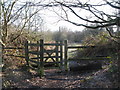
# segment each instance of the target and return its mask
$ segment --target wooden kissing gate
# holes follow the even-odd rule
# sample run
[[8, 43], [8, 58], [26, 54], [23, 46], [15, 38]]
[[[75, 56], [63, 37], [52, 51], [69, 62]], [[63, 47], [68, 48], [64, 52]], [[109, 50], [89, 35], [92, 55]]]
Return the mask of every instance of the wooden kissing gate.
[[[34, 69], [36, 68], [32, 67], [33, 64], [37, 66], [37, 68], [35, 69], [37, 69], [40, 76], [43, 76], [44, 74], [44, 66], [47, 62], [49, 65], [49, 63], [53, 63], [58, 65], [62, 71], [63, 70], [68, 71], [68, 67], [67, 54], [67, 40], [64, 40], [64, 42], [62, 41], [57, 41], [53, 43], [44, 43], [44, 40], [42, 39], [36, 43], [30, 43], [27, 41], [26, 40], [25, 47], [25, 57], [27, 64], [30, 68]], [[55, 48], [49, 49], [45, 48], [47, 47], [51, 47], [50, 46]]]

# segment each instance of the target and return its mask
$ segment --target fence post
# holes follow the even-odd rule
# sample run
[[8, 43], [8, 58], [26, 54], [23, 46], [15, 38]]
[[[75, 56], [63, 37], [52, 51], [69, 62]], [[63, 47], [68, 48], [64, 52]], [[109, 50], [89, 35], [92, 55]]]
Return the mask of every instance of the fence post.
[[38, 68], [38, 72], [40, 76], [40, 79], [44, 74], [44, 61], [43, 63], [44, 57], [44, 43], [42, 38], [40, 41], [40, 59]]
[[[58, 58], [59, 54], [58, 49], [59, 51], [58, 41], [56, 41], [56, 50], [55, 48], [56, 56], [56, 62], [60, 61], [59, 60]], [[59, 66], [59, 63], [55, 64], [58, 66]]]
[[62, 48], [63, 44], [63, 41], [60, 41], [60, 66], [62, 70], [63, 68], [63, 46]]
[[64, 40], [64, 63], [65, 71], [69, 71], [69, 66], [67, 58], [68, 51], [67, 53], [68, 50], [67, 45], [68, 41], [66, 40]]
[[27, 66], [29, 66], [29, 54], [28, 45], [28, 41], [26, 41], [25, 44], [25, 58]]
[[37, 41], [38, 46], [37, 47], [37, 61], [38, 63], [39, 62], [38, 64], [37, 62], [38, 68], [39, 66], [40, 68], [40, 45], [39, 47], [40, 43], [41, 42]]

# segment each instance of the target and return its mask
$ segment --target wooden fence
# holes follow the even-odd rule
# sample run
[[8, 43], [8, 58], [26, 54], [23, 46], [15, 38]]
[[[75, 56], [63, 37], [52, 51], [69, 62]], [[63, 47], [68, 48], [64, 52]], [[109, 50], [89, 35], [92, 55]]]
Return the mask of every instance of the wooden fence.
[[[83, 61], [84, 60], [85, 61], [89, 61], [98, 60], [96, 61], [101, 60], [105, 60], [110, 59], [106, 57], [108, 56], [96, 56], [93, 58], [79, 58], [81, 57], [75, 58], [68, 58], [69, 62], [70, 60]], [[90, 48], [93, 49], [99, 47], [103, 47], [101, 46], [67, 46], [67, 51], [70, 49], [85, 49], [88, 48], [86, 49]], [[111, 47], [106, 47], [109, 48]]]
[[[1, 47], [5, 50], [23, 50], [24, 52], [24, 47]], [[16, 57], [25, 58], [25, 56], [17, 55], [10, 54], [6, 54], [6, 56], [12, 56]]]
[[[61, 69], [67, 71], [69, 70], [68, 64], [68, 60], [80, 60], [78, 61], [83, 60], [102, 60], [106, 59], [105, 57], [101, 58], [102, 57], [98, 58], [87, 59], [75, 58], [68, 58], [68, 50], [71, 49], [86, 48], [94, 48], [99, 46], [70, 46], [68, 45], [68, 41], [66, 40], [62, 41], [58, 41], [51, 43], [45, 43], [44, 40], [41, 39], [41, 40], [36, 43], [31, 43], [27, 41], [26, 42], [24, 47], [23, 48], [21, 47], [16, 48], [12, 47], [4, 47], [4, 49], [23, 49], [25, 52], [25, 56], [15, 56], [18, 57], [25, 58], [27, 65], [28, 66], [33, 69], [39, 70], [38, 71], [40, 74], [41, 77], [44, 73], [44, 65], [47, 64], [52, 64], [50, 63], [58, 65], [60, 68]], [[47, 49], [46, 47], [52, 47], [51, 49]], [[34, 68], [33, 65], [36, 65], [37, 67], [38, 68]], [[13, 56], [15, 55], [10, 55]]]

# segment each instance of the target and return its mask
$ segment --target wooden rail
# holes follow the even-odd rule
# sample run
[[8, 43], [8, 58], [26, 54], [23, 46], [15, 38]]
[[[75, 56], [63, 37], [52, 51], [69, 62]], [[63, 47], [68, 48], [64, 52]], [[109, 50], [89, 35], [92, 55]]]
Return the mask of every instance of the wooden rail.
[[[22, 47], [3, 47], [3, 49], [8, 50], [18, 49], [19, 50], [24, 50], [26, 48]], [[6, 56], [10, 56], [15, 57], [25, 58], [25, 56], [17, 55], [10, 54], [6, 54]]]
[[72, 60], [79, 61], [96, 61], [101, 60], [99, 61], [103, 60], [107, 60], [111, 59], [106, 57], [102, 58], [103, 57], [99, 58], [98, 57], [96, 58], [71, 58], [67, 59], [70, 60], [74, 61]]
[[[95, 56], [97, 57], [89, 58], [68, 58], [69, 62], [70, 60], [74, 61], [72, 60], [79, 61], [96, 61], [103, 60], [107, 60], [111, 59], [106, 57], [108, 56]], [[68, 46], [67, 49], [70, 50], [68, 49], [73, 49], [86, 48], [91, 48], [102, 47], [104, 46]], [[110, 48], [112, 47], [108, 47], [106, 48]], [[74, 51], [73, 50], [73, 52], [74, 52]]]
[[24, 47], [3, 47], [3, 49], [24, 49]]
[[[72, 49], [85, 48], [92, 48], [101, 47], [105, 47], [103, 46], [68, 46], [68, 49]], [[115, 48], [108, 46], [110, 47], [106, 47], [109, 49], [113, 49]]]
[[10, 54], [6, 54], [6, 56], [12, 56], [16, 57], [25, 58], [25, 56], [16, 55]]
[[69, 46], [66, 48], [70, 49], [74, 49], [83, 48], [94, 48], [98, 46]]

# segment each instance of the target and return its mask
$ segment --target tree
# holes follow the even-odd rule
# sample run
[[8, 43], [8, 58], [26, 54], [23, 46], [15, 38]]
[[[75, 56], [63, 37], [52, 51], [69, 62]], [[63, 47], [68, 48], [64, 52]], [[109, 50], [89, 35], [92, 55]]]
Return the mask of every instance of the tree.
[[29, 29], [29, 23], [32, 23], [33, 24], [34, 19], [32, 19], [34, 15], [35, 15], [42, 9], [37, 9], [37, 8], [34, 10], [29, 14], [31, 6], [30, 6], [32, 2], [20, 3], [19, 0], [8, 0], [4, 1], [0, 1], [1, 10], [0, 14], [1, 16], [0, 20], [2, 29], [1, 28], [1, 33], [2, 39], [0, 41], [4, 44], [2, 45], [6, 45], [8, 36], [8, 31], [9, 31], [8, 27], [11, 25], [15, 26], [17, 31], [19, 28], [19, 32], [18, 32], [19, 34], [10, 41], [13, 41], [19, 37], [23, 32], [23, 31], [27, 26]]
[[53, 40], [58, 41], [62, 41], [66, 39], [67, 37], [67, 28], [63, 27], [59, 27], [59, 31], [56, 31], [53, 36]]
[[[119, 49], [117, 51], [117, 55], [118, 65], [120, 65], [120, 59], [119, 61], [120, 55], [120, 1], [118, 0], [113, 0], [109, 1], [107, 0], [103, 0], [103, 3], [95, 4], [93, 6], [93, 4], [89, 2], [91, 0], [88, 0], [88, 2], [85, 2], [84, 4], [83, 0], [79, 0], [67, 1], [63, 1], [65, 0], [61, 1], [55, 0], [54, 1], [53, 5], [56, 6], [60, 6], [64, 14], [64, 16], [61, 15], [57, 13], [61, 18], [68, 22], [73, 24], [77, 26], [83, 26], [87, 28], [95, 29], [100, 28], [105, 28], [106, 30], [113, 39], [117, 44], [115, 48]], [[103, 11], [105, 10], [100, 10], [99, 7], [104, 7], [102, 6], [107, 6], [112, 7], [110, 8], [115, 10], [113, 11], [118, 11], [113, 13], [107, 12]], [[91, 16], [92, 17], [88, 18], [89, 16], [86, 18], [81, 16], [81, 15], [82, 14], [77, 11], [83, 10], [89, 12], [90, 14], [87, 14], [90, 15], [91, 14]], [[78, 20], [78, 21], [73, 21], [75, 20], [70, 18], [69, 19], [69, 15], [71, 15], [71, 14], [78, 18]], [[116, 33], [112, 33], [113, 31], [112, 29], [111, 31], [111, 26], [113, 29], [114, 25], [117, 29]], [[83, 22], [78, 22], [80, 20], [81, 20], [87, 23], [88, 24], [84, 24]], [[93, 17], [95, 18], [92, 18]], [[120, 71], [120, 68], [119, 69]]]
[[[119, 1], [110, 1], [104, 0], [99, 4], [97, 4], [93, 5], [92, 3], [88, 2], [84, 2], [81, 0], [68, 1], [64, 1], [54, 0], [54, 2], [49, 4], [50, 5], [43, 5], [46, 6], [52, 7], [55, 6], [56, 7], [60, 6], [64, 14], [64, 16], [63, 16], [60, 14], [56, 12], [61, 18], [68, 22], [73, 24], [77, 26], [83, 26], [87, 28], [95, 29], [100, 28], [106, 28], [106, 29], [109, 33], [111, 37], [115, 38], [120, 39], [120, 36], [118, 35], [113, 35], [110, 29], [108, 28], [111, 26], [117, 26], [119, 29], [120, 25], [120, 17], [118, 13], [115, 14], [115, 12], [113, 13], [105, 12], [106, 10], [105, 11], [98, 9], [101, 7], [110, 6], [112, 8], [117, 10], [118, 12], [120, 9], [120, 5]], [[83, 10], [90, 13], [90, 14], [87, 15], [90, 15], [91, 14], [91, 16], [87, 16], [86, 18], [81, 16], [81, 15], [82, 14], [77, 11]], [[71, 14], [78, 18], [78, 21], [74, 21], [73, 19], [69, 18], [69, 14], [70, 16]], [[84, 24], [83, 22], [90, 23], [88, 24]], [[81, 22], [77, 22], [80, 20], [82, 20]], [[95, 17], [93, 18], [91, 18], [91, 17]], [[88, 17], [90, 17], [89, 19]]]
[[[60, 7], [62, 12], [62, 14], [57, 11], [56, 12], [54, 8], [54, 12], [64, 20], [77, 26], [81, 26], [92, 29], [105, 28], [108, 32], [111, 37], [110, 39], [112, 39], [115, 43], [116, 41], [116, 47], [114, 48], [117, 48], [117, 55], [118, 65], [120, 65], [120, 59], [119, 61], [120, 55], [120, 1], [118, 0], [100, 0], [103, 2], [95, 4], [89, 2], [94, 0], [89, 0], [86, 2], [83, 1], [85, 0], [53, 0], [51, 3], [43, 5], [41, 6], [48, 7]], [[104, 6], [109, 6], [114, 13], [106, 12], [108, 10], [100, 10], [101, 7], [106, 7]], [[84, 11], [83, 10], [90, 13], [91, 14], [86, 14], [86, 17], [83, 17], [80, 12], [80, 11]], [[70, 15], [74, 15], [78, 20], [76, 20], [72, 18], [70, 18]], [[113, 33], [112, 27], [113, 29], [115, 25], [116, 29], [116, 31], [117, 32]], [[42, 5], [37, 5], [40, 6]], [[79, 22], [80, 21], [82, 22]]]

